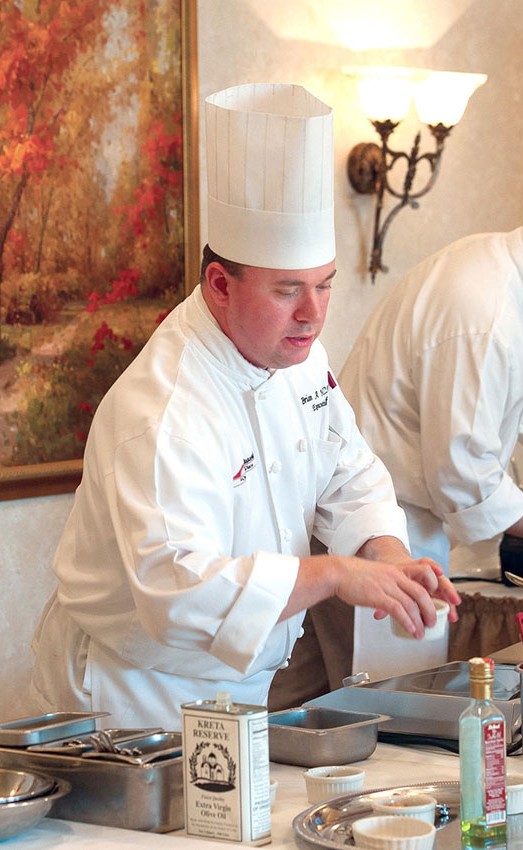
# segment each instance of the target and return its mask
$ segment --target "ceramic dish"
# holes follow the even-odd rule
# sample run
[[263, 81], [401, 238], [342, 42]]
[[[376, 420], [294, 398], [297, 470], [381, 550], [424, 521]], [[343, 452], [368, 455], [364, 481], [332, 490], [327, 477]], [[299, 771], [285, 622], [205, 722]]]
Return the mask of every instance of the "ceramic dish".
[[435, 798], [426, 794], [411, 792], [404, 793], [398, 792], [381, 796], [377, 796], [371, 800], [372, 808], [376, 815], [385, 815], [404, 816], [418, 818], [424, 820], [434, 825], [436, 806], [437, 802]]
[[[435, 640], [444, 636], [448, 615], [450, 608], [447, 602], [437, 599], [432, 599], [436, 610], [437, 620], [435, 626], [426, 628], [423, 640]], [[409, 633], [400, 625], [395, 621], [391, 619], [391, 624], [392, 632], [398, 637], [410, 639], [414, 639], [413, 635]]]
[[315, 803], [332, 797], [336, 797], [348, 792], [363, 789], [365, 771], [356, 767], [335, 765], [312, 768], [306, 771], [304, 775], [309, 803]]
[[378, 816], [380, 815], [356, 820], [353, 825], [353, 836], [356, 846], [370, 850], [433, 850], [436, 833], [435, 826], [423, 820], [406, 816]]
[[506, 799], [507, 815], [513, 815], [523, 813], [523, 775], [506, 776]]

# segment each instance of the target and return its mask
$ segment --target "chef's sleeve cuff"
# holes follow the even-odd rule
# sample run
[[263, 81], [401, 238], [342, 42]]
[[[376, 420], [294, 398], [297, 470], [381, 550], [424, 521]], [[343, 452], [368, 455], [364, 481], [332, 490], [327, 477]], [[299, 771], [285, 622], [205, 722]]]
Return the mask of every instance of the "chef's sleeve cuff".
[[523, 493], [508, 475], [504, 475], [499, 486], [494, 493], [480, 503], [468, 507], [455, 513], [449, 513], [444, 516], [444, 530], [452, 538], [463, 544], [471, 544], [484, 540], [490, 539], [503, 532], [523, 516]]
[[297, 557], [261, 552], [254, 554], [253, 571], [247, 585], [243, 587], [237, 599], [219, 628], [211, 645], [210, 652], [216, 657], [241, 672], [246, 672], [253, 662], [263, 649], [270, 634], [286, 605], [296, 582], [300, 561]]
[[[367, 540], [383, 536], [391, 536], [398, 539], [410, 550], [405, 514], [401, 508], [393, 502], [377, 504], [369, 504], [360, 508], [353, 514], [349, 514], [340, 524], [332, 535], [328, 547], [330, 552], [337, 554], [355, 555]], [[321, 535], [321, 539], [328, 538], [328, 532]]]

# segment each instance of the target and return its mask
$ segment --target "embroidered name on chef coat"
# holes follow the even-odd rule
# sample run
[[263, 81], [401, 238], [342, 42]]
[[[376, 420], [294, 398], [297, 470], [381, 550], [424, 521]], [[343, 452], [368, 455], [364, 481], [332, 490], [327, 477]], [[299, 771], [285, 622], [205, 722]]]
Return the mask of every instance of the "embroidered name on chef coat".
[[301, 404], [303, 405], [312, 404], [312, 410], [315, 411], [327, 406], [329, 389], [328, 385], [324, 385], [308, 394], [301, 396]]

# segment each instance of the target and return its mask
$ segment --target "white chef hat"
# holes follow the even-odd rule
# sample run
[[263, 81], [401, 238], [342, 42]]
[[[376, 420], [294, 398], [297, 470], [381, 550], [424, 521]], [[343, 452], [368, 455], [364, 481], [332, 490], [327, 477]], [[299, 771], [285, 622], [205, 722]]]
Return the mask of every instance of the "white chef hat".
[[332, 261], [335, 257], [333, 179], [333, 118], [331, 108], [300, 86], [289, 84], [246, 84], [229, 88], [208, 96], [205, 102], [208, 192], [208, 243], [213, 252], [232, 261], [266, 268], [297, 269], [314, 268]]

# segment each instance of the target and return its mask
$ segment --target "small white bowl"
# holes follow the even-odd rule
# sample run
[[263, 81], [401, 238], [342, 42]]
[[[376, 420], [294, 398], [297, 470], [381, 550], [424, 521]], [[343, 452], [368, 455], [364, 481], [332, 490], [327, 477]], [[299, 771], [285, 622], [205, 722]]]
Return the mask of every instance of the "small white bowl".
[[435, 826], [417, 818], [391, 815], [392, 816], [375, 816], [355, 820], [352, 825], [353, 838], [357, 847], [366, 848], [366, 850], [433, 850], [436, 833]]
[[523, 775], [515, 775], [511, 776], [507, 775], [506, 780], [506, 805], [507, 815], [519, 814], [523, 812]]
[[316, 803], [331, 797], [339, 796], [345, 793], [359, 790], [363, 788], [365, 771], [360, 768], [344, 765], [335, 765], [310, 768], [304, 774], [309, 803]]
[[373, 811], [378, 815], [404, 816], [418, 818], [426, 821], [431, 824], [434, 824], [437, 800], [429, 795], [412, 792], [397, 792], [388, 795], [371, 797], [370, 800]]
[[[436, 609], [437, 621], [433, 627], [426, 627], [423, 640], [434, 640], [444, 636], [448, 615], [450, 608], [449, 604], [440, 599], [432, 599]], [[395, 620], [391, 619], [391, 625], [392, 631], [397, 637], [414, 639], [413, 635], [409, 633], [399, 624]]]

